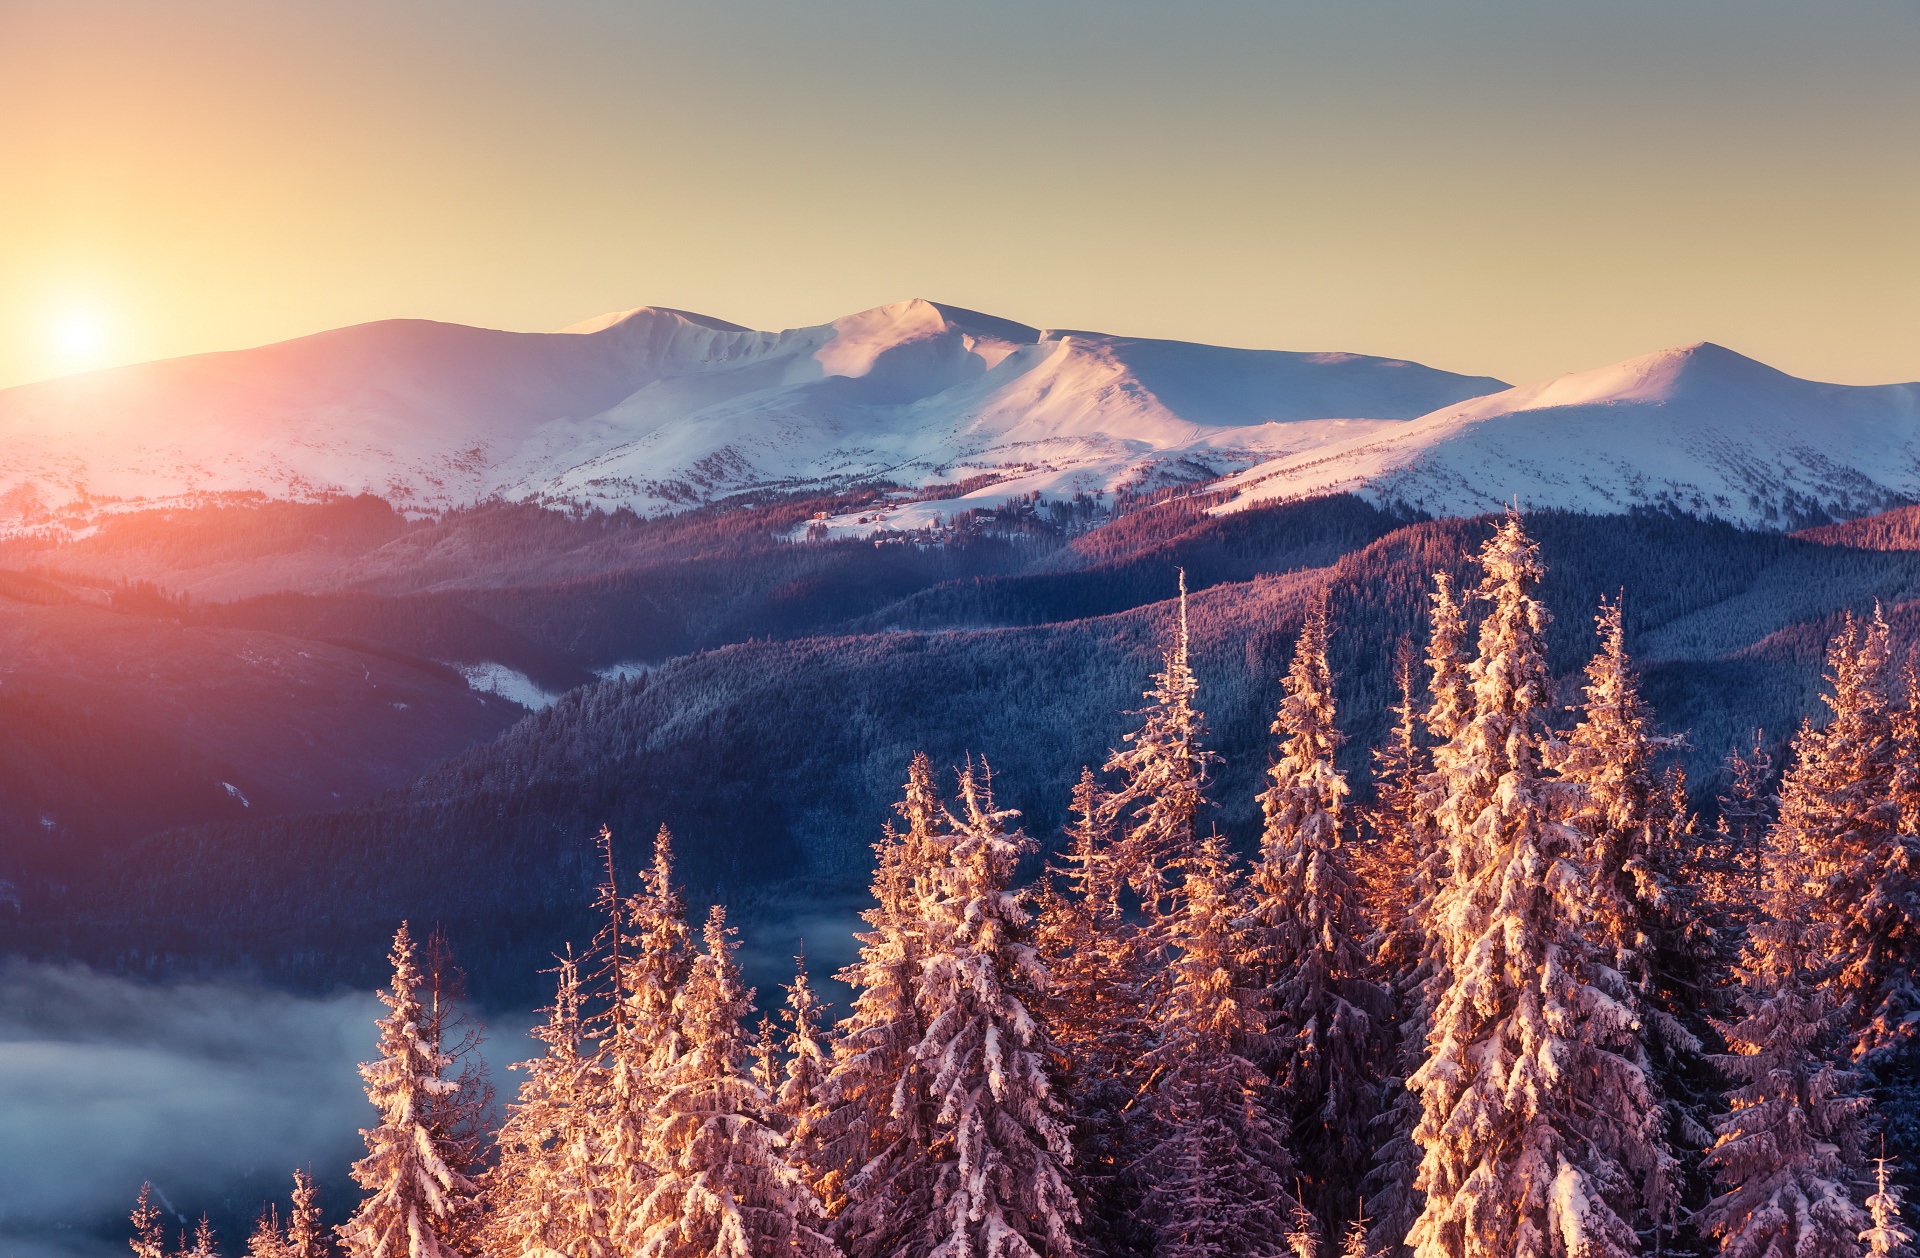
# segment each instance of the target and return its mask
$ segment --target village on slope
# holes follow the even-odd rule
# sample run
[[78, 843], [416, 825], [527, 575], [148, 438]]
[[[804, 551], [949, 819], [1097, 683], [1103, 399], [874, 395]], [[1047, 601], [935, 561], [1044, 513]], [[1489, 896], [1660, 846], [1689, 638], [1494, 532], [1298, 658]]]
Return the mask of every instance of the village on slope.
[[[800, 965], [781, 1018], [755, 1030], [724, 907], [695, 932], [676, 886], [664, 827], [638, 887], [623, 894], [609, 860], [592, 947], [562, 959], [536, 1056], [498, 1129], [437, 949], [423, 966], [406, 925], [396, 935], [376, 1058], [361, 1068], [378, 1118], [352, 1171], [365, 1196], [330, 1237], [303, 1171], [285, 1225], [271, 1206], [247, 1244], [252, 1258], [691, 1258], [1258, 1257], [1607, 1258], [1632, 1254], [1778, 1256], [1912, 1255], [1902, 1190], [1920, 1153], [1920, 671], [1894, 662], [1881, 618], [1847, 621], [1828, 651], [1829, 721], [1803, 723], [1775, 798], [1764, 754], [1736, 755], [1716, 826], [1699, 825], [1627, 657], [1622, 603], [1603, 603], [1576, 724], [1564, 733], [1544, 652], [1539, 550], [1510, 514], [1479, 553], [1480, 583], [1464, 595], [1436, 576], [1422, 687], [1410, 648], [1396, 661], [1400, 700], [1369, 809], [1347, 803], [1323, 599], [1299, 635], [1274, 724], [1259, 853], [1245, 864], [1208, 823], [1211, 753], [1182, 620], [1125, 745], [1081, 776], [1066, 844], [1036, 883], [1013, 885], [1033, 842], [994, 801], [988, 765], [963, 763], [949, 798], [926, 756], [912, 760], [898, 818], [882, 835], [847, 1016], [831, 1020]], [[137, 1258], [166, 1258], [159, 1214], [144, 1191], [133, 1215]], [[205, 1222], [178, 1252], [212, 1258], [217, 1244]]]

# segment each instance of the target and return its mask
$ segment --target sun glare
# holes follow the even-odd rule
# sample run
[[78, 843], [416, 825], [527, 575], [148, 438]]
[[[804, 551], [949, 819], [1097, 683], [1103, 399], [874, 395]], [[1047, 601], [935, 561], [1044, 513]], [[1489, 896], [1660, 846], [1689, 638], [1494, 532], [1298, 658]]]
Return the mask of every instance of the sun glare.
[[46, 329], [47, 346], [54, 368], [61, 373], [83, 372], [107, 365], [112, 354], [109, 322], [98, 309], [71, 307], [55, 312], [48, 321]]

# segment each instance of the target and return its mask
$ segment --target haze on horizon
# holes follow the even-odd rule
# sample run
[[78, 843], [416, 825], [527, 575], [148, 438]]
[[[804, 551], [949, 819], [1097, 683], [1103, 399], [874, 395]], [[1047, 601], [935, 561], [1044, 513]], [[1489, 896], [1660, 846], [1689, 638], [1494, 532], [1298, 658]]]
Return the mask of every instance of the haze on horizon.
[[1521, 3], [1517, 1], [1155, 4], [1116, 0], [902, 6], [869, 0], [519, 3], [7, 0], [0, 26], [0, 387], [93, 366], [252, 345], [370, 319], [408, 316], [537, 331], [640, 303], [684, 307], [760, 328], [799, 327], [909, 296], [927, 296], [1040, 325], [1273, 348], [1375, 352], [1522, 382], [1704, 338], [1809, 378], [1866, 384], [1920, 377], [1920, 8], [1900, 0]]

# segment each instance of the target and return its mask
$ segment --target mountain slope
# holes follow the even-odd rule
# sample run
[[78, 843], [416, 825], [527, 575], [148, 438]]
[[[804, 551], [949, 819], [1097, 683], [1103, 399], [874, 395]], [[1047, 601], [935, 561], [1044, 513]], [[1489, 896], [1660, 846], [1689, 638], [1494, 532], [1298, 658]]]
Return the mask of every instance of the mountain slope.
[[644, 307], [551, 334], [517, 334], [411, 320], [364, 324], [263, 348], [139, 365], [0, 391], [0, 524], [16, 528], [116, 504], [169, 504], [240, 492], [289, 499], [368, 491], [411, 510], [439, 510], [501, 496], [659, 512], [740, 494], [816, 489], [876, 478], [912, 485], [982, 476], [999, 480], [990, 501], [1037, 488], [1064, 495], [1160, 478], [1192, 479], [1400, 420], [1503, 386], [1387, 358], [1230, 349], [1040, 329], [916, 299], [802, 329], [766, 333], [679, 311]]
[[1342, 490], [1439, 515], [1470, 515], [1519, 499], [1521, 506], [1615, 513], [1639, 507], [1675, 509], [1753, 527], [1785, 528], [1862, 514], [1920, 499], [1920, 384], [1844, 386], [1802, 380], [1705, 342], [1444, 407], [1409, 424], [1269, 461], [1236, 476], [1223, 487], [1236, 495], [1221, 510]]
[[[858, 886], [912, 750], [926, 750], [943, 768], [983, 753], [994, 767], [996, 793], [1043, 842], [1057, 835], [1075, 777], [1120, 742], [1173, 619], [1165, 601], [1114, 615], [1042, 625], [747, 642], [680, 657], [643, 676], [586, 687], [400, 790], [341, 813], [180, 829], [133, 844], [64, 905], [26, 904], [16, 947], [113, 957], [135, 941], [188, 958], [242, 954], [268, 972], [317, 983], [372, 976], [383, 934], [399, 916], [446, 923], [485, 988], [522, 997], [549, 948], [591, 932], [592, 835], [607, 822], [631, 852], [664, 820], [675, 830], [683, 874], [694, 896], [789, 906], [804, 891]], [[1816, 702], [1821, 649], [1839, 610], [1886, 604], [1902, 645], [1920, 639], [1920, 555], [1822, 546], [1777, 534], [1659, 515], [1597, 517], [1545, 512], [1527, 520], [1551, 569], [1543, 594], [1557, 617], [1547, 633], [1551, 667], [1570, 683], [1595, 646], [1591, 617], [1600, 597], [1625, 590], [1630, 638], [1663, 724], [1690, 731], [1689, 780], [1710, 796], [1720, 756], [1762, 726], [1775, 749]], [[1213, 745], [1227, 757], [1214, 786], [1219, 826], [1242, 844], [1258, 835], [1257, 788], [1270, 753], [1269, 724], [1294, 634], [1315, 586], [1330, 586], [1344, 766], [1363, 787], [1369, 749], [1382, 737], [1396, 644], [1423, 635], [1423, 597], [1437, 568], [1463, 577], [1490, 520], [1429, 521], [1398, 528], [1323, 568], [1216, 586], [1193, 598], [1196, 661]], [[324, 921], [293, 912], [302, 897], [332, 906]]]

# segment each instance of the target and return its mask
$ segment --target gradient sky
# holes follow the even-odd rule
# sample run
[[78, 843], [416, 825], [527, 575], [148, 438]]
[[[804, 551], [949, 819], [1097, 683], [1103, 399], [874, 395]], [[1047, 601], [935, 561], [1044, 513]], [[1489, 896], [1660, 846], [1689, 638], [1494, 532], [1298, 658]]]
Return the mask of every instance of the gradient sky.
[[0, 0], [0, 386], [97, 364], [256, 344], [358, 321], [405, 315], [537, 331], [639, 303], [686, 307], [758, 327], [801, 326], [907, 296], [927, 296], [1038, 324], [1276, 348], [1363, 350], [1522, 381], [1707, 338], [1813, 378], [1859, 383], [1920, 379], [1920, 3], [1745, 0], [1379, 0], [1134, 3], [1129, 0], [613, 0], [543, 3], [484, 0]]

